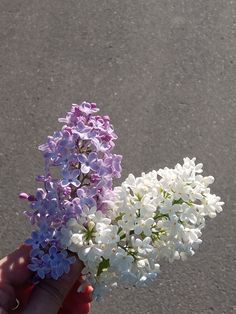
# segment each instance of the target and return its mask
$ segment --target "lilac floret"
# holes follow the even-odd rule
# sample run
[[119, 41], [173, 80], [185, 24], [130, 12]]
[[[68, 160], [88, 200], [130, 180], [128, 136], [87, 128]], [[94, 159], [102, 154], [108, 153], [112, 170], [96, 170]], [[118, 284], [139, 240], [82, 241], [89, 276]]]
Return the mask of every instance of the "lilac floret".
[[94, 113], [100, 110], [97, 108], [95, 103], [93, 103], [83, 102], [83, 103], [78, 106], [80, 107], [78, 107], [81, 112], [86, 114], [87, 115]]
[[53, 238], [53, 228], [49, 227], [48, 226], [46, 223], [40, 225], [40, 229], [33, 231], [30, 238], [25, 241], [26, 244], [31, 245], [33, 249], [45, 248], [48, 244]]
[[84, 154], [79, 155], [78, 158], [78, 159], [81, 164], [81, 172], [85, 174], [86, 174], [91, 171], [91, 170], [96, 171], [99, 169], [99, 162], [97, 160], [97, 153], [93, 152], [91, 152], [88, 156], [88, 157]]
[[68, 273], [70, 269], [70, 265], [74, 263], [75, 263], [76, 259], [74, 256], [68, 257], [68, 253], [64, 250], [65, 251], [58, 251], [56, 247], [52, 246], [49, 250], [48, 253], [42, 256], [42, 260], [45, 265], [51, 269], [51, 275], [53, 279], [57, 279], [63, 275], [64, 273]]
[[64, 221], [68, 221], [71, 218], [78, 218], [80, 215], [82, 211], [82, 208], [80, 203], [80, 199], [79, 198], [75, 198], [71, 201], [67, 200], [66, 202], [65, 200], [64, 206], [65, 210]]
[[66, 170], [62, 172], [62, 174], [63, 180], [62, 178], [61, 183], [62, 187], [66, 187], [71, 184], [75, 186], [75, 187], [79, 187], [80, 186], [80, 182], [78, 178], [80, 174], [80, 170], [78, 168], [77, 170], [69, 171]]

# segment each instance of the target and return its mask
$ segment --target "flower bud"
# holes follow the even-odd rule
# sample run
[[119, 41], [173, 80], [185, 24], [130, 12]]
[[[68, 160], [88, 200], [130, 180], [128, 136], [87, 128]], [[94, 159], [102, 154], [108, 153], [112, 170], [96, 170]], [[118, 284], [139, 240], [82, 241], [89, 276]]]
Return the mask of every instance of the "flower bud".
[[93, 231], [91, 230], [95, 227], [95, 223], [93, 221], [89, 221], [88, 226], [88, 230], [91, 231]]
[[19, 194], [19, 198], [24, 200], [28, 199], [29, 195], [23, 192]]

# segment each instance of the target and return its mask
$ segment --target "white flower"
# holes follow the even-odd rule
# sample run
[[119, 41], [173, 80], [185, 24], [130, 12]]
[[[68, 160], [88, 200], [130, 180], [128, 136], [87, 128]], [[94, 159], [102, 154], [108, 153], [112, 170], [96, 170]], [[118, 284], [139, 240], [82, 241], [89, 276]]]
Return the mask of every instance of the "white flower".
[[152, 232], [151, 228], [154, 222], [154, 220], [153, 218], [149, 218], [145, 220], [143, 219], [138, 219], [135, 226], [134, 225], [134, 230], [135, 234], [139, 235], [143, 232], [146, 236], [151, 236]]
[[78, 219], [71, 219], [67, 222], [66, 227], [61, 229], [59, 236], [62, 245], [77, 254], [85, 266], [82, 272], [85, 278], [85, 282], [94, 285], [94, 297], [98, 299], [105, 293], [120, 283], [140, 286], [145, 285], [154, 280], [159, 272], [159, 262], [166, 260], [170, 262], [180, 259], [184, 260], [189, 256], [193, 255], [202, 241], [201, 238], [206, 216], [213, 218], [221, 211], [223, 203], [219, 197], [211, 193], [209, 186], [214, 180], [212, 176], [205, 177], [201, 174], [203, 165], [195, 163], [196, 158], [184, 158], [183, 165], [178, 164], [172, 169], [166, 167], [157, 171], [152, 171], [135, 178], [131, 173], [120, 187], [114, 188], [114, 198], [109, 204], [109, 210], [105, 213], [98, 211], [96, 207], [90, 208], [84, 207], [83, 211]]
[[126, 254], [128, 253], [122, 249], [119, 249], [116, 253], [116, 254], [111, 257], [110, 260], [110, 264], [111, 268], [115, 270], [120, 272], [129, 271], [134, 260], [134, 258], [130, 255]]
[[97, 223], [96, 228], [96, 236], [95, 240], [97, 243], [106, 244], [111, 244], [119, 242], [120, 238], [118, 234], [118, 226], [114, 225], [109, 225], [102, 223]]
[[68, 244], [68, 249], [73, 252], [77, 252], [79, 248], [81, 248], [84, 244], [84, 235], [81, 233], [74, 233], [71, 237], [71, 242], [69, 246]]
[[78, 222], [75, 218], [70, 218], [72, 219], [69, 219], [66, 225], [71, 231], [73, 233], [81, 231], [83, 228]]
[[133, 247], [137, 249], [138, 253], [140, 253], [142, 255], [147, 255], [152, 253], [154, 249], [154, 247], [150, 244], [152, 240], [151, 239], [150, 237], [147, 237], [143, 240], [139, 239], [138, 237], [136, 240], [133, 236], [131, 240], [132, 241]]
[[182, 233], [183, 239], [184, 241], [190, 244], [194, 244], [193, 243], [198, 241], [198, 239], [201, 235], [201, 231], [197, 228], [195, 229], [185, 228], [183, 234]]
[[220, 201], [220, 197], [215, 195], [216, 194], [207, 194], [205, 199], [203, 202], [203, 206], [202, 210], [205, 214], [206, 215], [212, 218], [214, 218], [215, 217], [217, 213], [219, 213], [223, 210], [222, 207], [224, 204], [224, 202]]
[[154, 213], [156, 209], [155, 202], [157, 200], [153, 200], [153, 196], [152, 194], [148, 194], [144, 196], [143, 196], [141, 200], [135, 203], [134, 207], [140, 211], [140, 216], [144, 218], [149, 218]]
[[129, 207], [127, 206], [123, 208], [122, 217], [119, 221], [118, 219], [118, 225], [125, 231], [129, 231], [133, 229], [136, 221], [136, 208], [132, 207]]
[[181, 207], [180, 214], [179, 216], [181, 221], [188, 222], [193, 223], [191, 224], [196, 224], [198, 221], [198, 213], [195, 207], [191, 206], [191, 207], [186, 204], [183, 204], [179, 207]]

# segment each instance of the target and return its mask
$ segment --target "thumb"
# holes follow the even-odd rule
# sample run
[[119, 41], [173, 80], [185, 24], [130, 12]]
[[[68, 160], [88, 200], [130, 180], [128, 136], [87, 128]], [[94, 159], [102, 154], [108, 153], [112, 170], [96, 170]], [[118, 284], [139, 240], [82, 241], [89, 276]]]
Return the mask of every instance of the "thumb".
[[59, 310], [66, 296], [80, 276], [83, 266], [82, 262], [78, 261], [71, 265], [70, 273], [64, 274], [61, 278], [57, 280], [49, 279], [44, 280], [37, 285], [33, 291], [29, 302], [24, 310], [21, 314], [40, 314], [45, 313], [52, 314], [56, 314]]

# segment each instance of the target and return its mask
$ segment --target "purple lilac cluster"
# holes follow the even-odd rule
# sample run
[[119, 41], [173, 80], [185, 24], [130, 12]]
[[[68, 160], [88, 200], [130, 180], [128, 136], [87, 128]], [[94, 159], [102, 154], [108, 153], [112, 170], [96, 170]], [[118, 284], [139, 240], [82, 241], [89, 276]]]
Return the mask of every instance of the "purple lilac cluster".
[[109, 117], [96, 115], [99, 110], [94, 103], [83, 102], [79, 105], [73, 104], [70, 112], [68, 112], [65, 118], [60, 118], [59, 122], [65, 123], [60, 131], [56, 132], [51, 136], [48, 136], [46, 143], [38, 147], [43, 153], [45, 161], [45, 173], [41, 176], [37, 176], [36, 180], [44, 186], [37, 189], [35, 195], [29, 195], [25, 193], [20, 193], [20, 198], [27, 199], [30, 203], [30, 208], [26, 213], [30, 219], [32, 224], [36, 224], [39, 228], [31, 234], [31, 238], [26, 240], [26, 243], [32, 246], [30, 269], [36, 273], [36, 279], [50, 277], [57, 279], [65, 273], [69, 272], [70, 264], [75, 262], [75, 257], [69, 257], [66, 249], [60, 239], [61, 230], [66, 224], [69, 219], [73, 218], [77, 219], [83, 211], [94, 207], [99, 211], [106, 212], [109, 203], [112, 199], [113, 195], [112, 186], [112, 181], [114, 177], [120, 177], [122, 156], [110, 153], [114, 147], [114, 141], [117, 137], [110, 122]]

